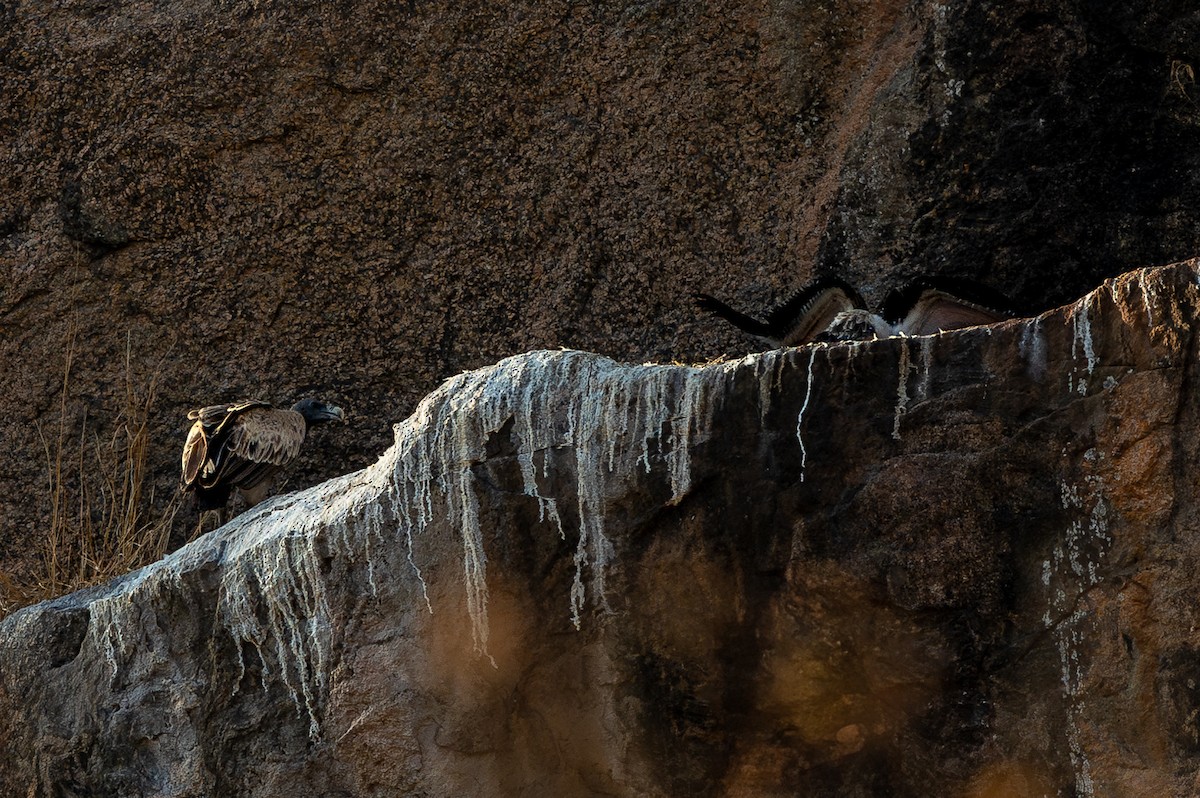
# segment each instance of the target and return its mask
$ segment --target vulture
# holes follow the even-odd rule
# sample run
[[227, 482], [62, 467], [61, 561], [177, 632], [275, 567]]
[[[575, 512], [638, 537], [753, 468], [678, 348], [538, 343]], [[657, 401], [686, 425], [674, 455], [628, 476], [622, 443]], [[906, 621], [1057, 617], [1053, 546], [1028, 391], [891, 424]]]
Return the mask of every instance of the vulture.
[[695, 298], [698, 307], [725, 319], [740, 329], [775, 347], [784, 346], [798, 346], [812, 341], [829, 328], [838, 315], [863, 307], [865, 303], [855, 289], [838, 278], [825, 278], [810, 285], [770, 312], [763, 322], [739, 312], [728, 305], [707, 294], [697, 294]]
[[194, 421], [186, 440], [182, 456], [181, 491], [195, 491], [198, 510], [223, 510], [233, 489], [237, 488], [251, 506], [262, 501], [270, 490], [276, 473], [299, 453], [309, 426], [332, 421], [344, 421], [345, 415], [341, 408], [313, 399], [303, 399], [288, 409], [274, 408], [269, 402], [253, 400], [209, 406], [189, 412], [188, 419]]
[[799, 346], [810, 342], [867, 340], [902, 335], [915, 336], [997, 322], [1014, 316], [1008, 300], [1001, 295], [966, 281], [933, 277], [921, 279], [888, 295], [879, 314], [868, 310], [859, 293], [841, 279], [828, 278], [817, 281], [774, 310], [762, 321], [746, 315], [707, 294], [696, 294], [697, 306], [720, 317], [772, 346]]
[[891, 292], [885, 300], [880, 314], [894, 329], [896, 333], [914, 336], [995, 323], [1017, 315], [1010, 301], [1000, 293], [974, 282], [946, 277], [928, 277], [915, 281], [902, 289]]

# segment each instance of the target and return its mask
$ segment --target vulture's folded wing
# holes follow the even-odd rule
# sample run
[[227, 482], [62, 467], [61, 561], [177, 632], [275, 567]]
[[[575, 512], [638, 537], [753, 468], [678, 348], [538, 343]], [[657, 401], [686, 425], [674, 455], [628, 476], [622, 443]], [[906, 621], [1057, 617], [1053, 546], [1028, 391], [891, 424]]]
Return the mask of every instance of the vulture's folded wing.
[[207, 456], [207, 438], [202, 423], [196, 422], [190, 429], [184, 448], [182, 456], [182, 464], [180, 484], [183, 489], [195, 484], [203, 469]]
[[786, 346], [800, 346], [813, 341], [827, 329], [838, 315], [844, 312], [863, 309], [864, 302], [856, 290], [844, 281], [834, 278], [825, 278], [814, 283], [770, 313], [767, 323], [771, 326], [775, 340]]
[[826, 329], [839, 313], [863, 307], [863, 302], [859, 294], [848, 284], [836, 278], [824, 278], [813, 283], [770, 312], [764, 322], [755, 319], [706, 294], [695, 295], [698, 307], [721, 317], [740, 329], [773, 345], [797, 346], [810, 342]]
[[298, 455], [305, 438], [306, 426], [303, 416], [292, 410], [270, 409], [253, 409], [241, 414], [230, 432], [226, 445], [232, 455], [256, 462], [283, 465]]
[[1008, 315], [936, 290], [925, 291], [899, 326], [899, 331], [912, 336], [928, 335], [942, 331], [959, 329], [973, 326], [990, 324], [1009, 318]]

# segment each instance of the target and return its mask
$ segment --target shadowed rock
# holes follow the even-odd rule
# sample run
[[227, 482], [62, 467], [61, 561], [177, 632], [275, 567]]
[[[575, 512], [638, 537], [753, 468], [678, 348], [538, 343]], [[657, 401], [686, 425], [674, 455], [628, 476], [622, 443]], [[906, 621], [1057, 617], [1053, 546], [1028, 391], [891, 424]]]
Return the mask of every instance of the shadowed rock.
[[1197, 262], [1125, 274], [1073, 304], [1036, 317], [934, 336], [778, 350], [703, 367], [627, 366], [584, 352], [533, 352], [452, 379], [424, 400], [376, 464], [302, 492], [276, 497], [154, 565], [99, 588], [24, 609], [0, 623], [0, 790], [31, 795], [806, 795], [1188, 794], [1198, 759], [1194, 578], [1197, 555], [1196, 383]]

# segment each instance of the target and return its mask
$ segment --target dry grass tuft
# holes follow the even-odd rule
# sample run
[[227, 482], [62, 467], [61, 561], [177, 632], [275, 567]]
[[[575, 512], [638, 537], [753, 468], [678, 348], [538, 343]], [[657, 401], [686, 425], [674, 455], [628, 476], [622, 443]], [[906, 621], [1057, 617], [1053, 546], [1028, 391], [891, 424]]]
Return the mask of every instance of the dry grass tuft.
[[0, 575], [0, 617], [23, 606], [96, 584], [160, 559], [167, 551], [172, 524], [182, 502], [176, 493], [161, 510], [155, 510], [154, 494], [147, 472], [150, 447], [149, 417], [157, 392], [161, 363], [145, 381], [135, 380], [129, 338], [126, 345], [123, 395], [118, 398], [115, 416], [104, 438], [99, 434], [100, 425], [90, 424], [86, 409], [76, 423], [71, 420], [71, 375], [76, 353], [77, 328], [69, 327], [56, 427], [49, 436], [39, 424], [38, 431], [45, 453], [47, 473], [48, 525], [34, 572], [22, 578]]

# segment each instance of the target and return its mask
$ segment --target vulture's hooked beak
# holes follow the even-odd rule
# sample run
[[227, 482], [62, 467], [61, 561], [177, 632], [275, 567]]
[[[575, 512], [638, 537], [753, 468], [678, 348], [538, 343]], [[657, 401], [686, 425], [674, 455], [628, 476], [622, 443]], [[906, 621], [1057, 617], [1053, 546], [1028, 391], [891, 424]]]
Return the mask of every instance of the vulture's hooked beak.
[[342, 408], [332, 405], [326, 405], [319, 415], [322, 420], [331, 421], [345, 422], [345, 413]]

